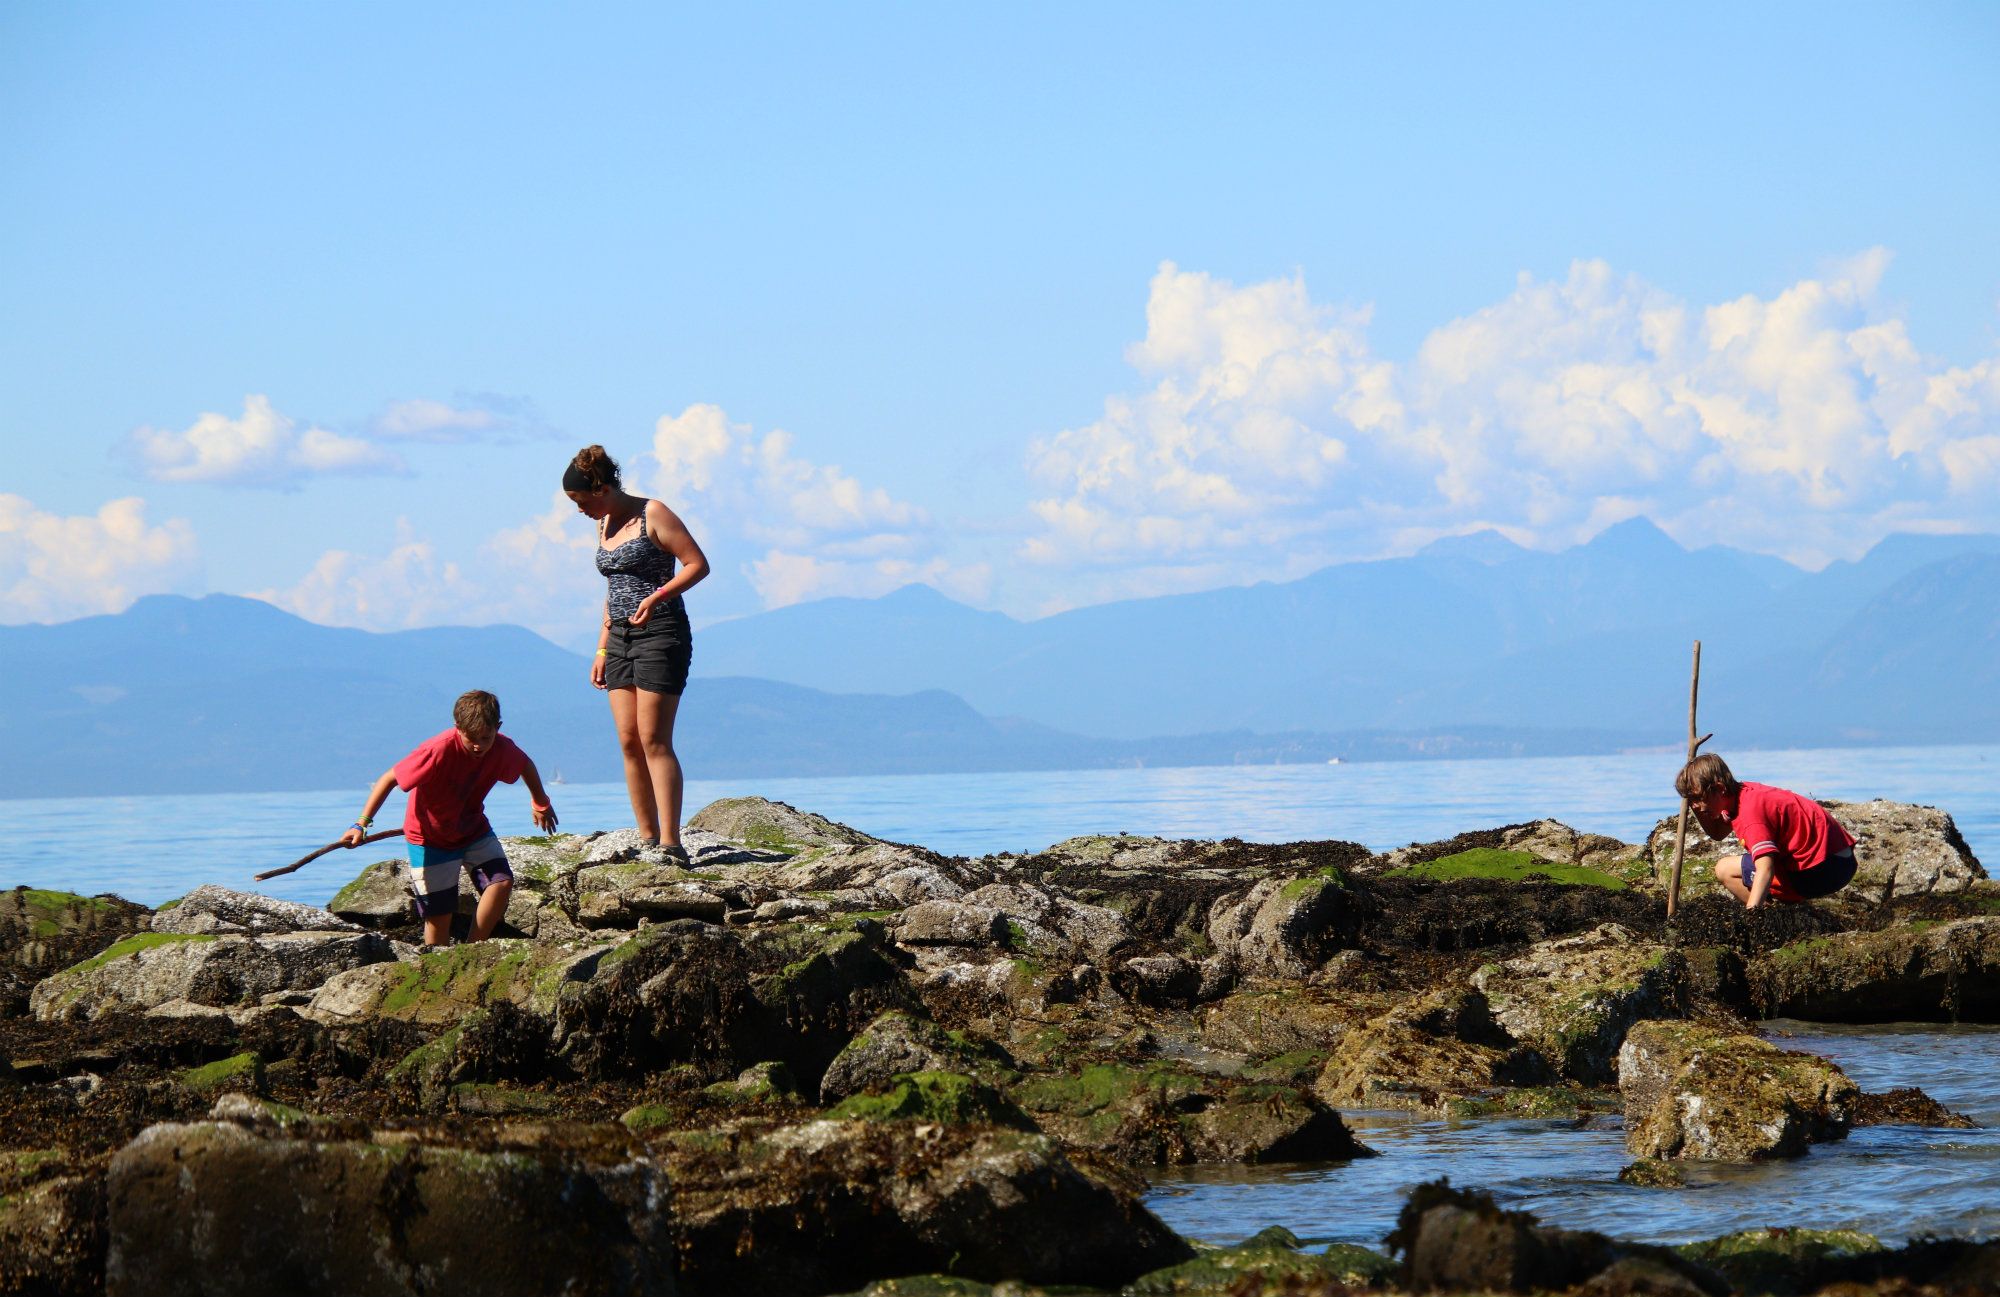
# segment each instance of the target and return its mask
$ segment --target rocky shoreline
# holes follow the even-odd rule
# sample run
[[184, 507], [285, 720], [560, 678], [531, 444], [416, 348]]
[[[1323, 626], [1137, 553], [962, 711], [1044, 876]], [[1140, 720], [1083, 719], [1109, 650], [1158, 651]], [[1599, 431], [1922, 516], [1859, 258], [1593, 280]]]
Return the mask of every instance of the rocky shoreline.
[[1305, 1250], [1280, 1229], [1228, 1246], [1178, 1237], [1142, 1206], [1146, 1168], [1193, 1162], [1307, 1162], [1370, 1156], [1341, 1110], [1392, 1108], [1462, 1116], [1623, 1109], [1631, 1182], [1673, 1193], [1686, 1160], [1791, 1157], [1864, 1123], [1963, 1123], [1913, 1087], [1869, 1096], [1826, 1060], [1782, 1050], [1758, 1034], [1759, 1019], [2000, 1021], [2000, 893], [1942, 811], [1880, 801], [1835, 810], [1860, 839], [1863, 873], [1835, 900], [1747, 912], [1703, 885], [1720, 843], [1692, 849], [1681, 911], [1666, 924], [1662, 881], [1672, 825], [1633, 845], [1540, 820], [1378, 854], [1342, 841], [1278, 845], [1089, 836], [1027, 856], [943, 857], [757, 798], [713, 804], [689, 822], [687, 865], [646, 855], [630, 833], [510, 840], [518, 883], [498, 940], [422, 953], [399, 860], [369, 864], [321, 909], [206, 885], [157, 909], [20, 887], [0, 895], [0, 1293], [565, 1293], [806, 1294], [1528, 1292], [1987, 1292], [2000, 1290], [2000, 1243], [1927, 1241], [1892, 1251], [1861, 1235], [1764, 1230], [1669, 1250], [1554, 1229], [1442, 1184], [1418, 1190], [1384, 1249]]

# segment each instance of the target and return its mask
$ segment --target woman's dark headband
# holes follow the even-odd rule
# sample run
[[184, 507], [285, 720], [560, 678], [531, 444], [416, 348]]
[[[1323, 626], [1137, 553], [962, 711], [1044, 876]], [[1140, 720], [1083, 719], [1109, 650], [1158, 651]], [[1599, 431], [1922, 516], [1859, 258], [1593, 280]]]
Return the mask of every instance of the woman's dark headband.
[[563, 476], [562, 487], [565, 492], [589, 493], [599, 488], [592, 480], [591, 475], [572, 464], [566, 468]]

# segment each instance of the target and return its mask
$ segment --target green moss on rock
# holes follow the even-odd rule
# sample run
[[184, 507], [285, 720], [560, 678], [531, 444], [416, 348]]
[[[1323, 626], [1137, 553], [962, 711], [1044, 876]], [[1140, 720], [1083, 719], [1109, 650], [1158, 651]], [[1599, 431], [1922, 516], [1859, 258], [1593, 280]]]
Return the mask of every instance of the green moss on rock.
[[213, 934], [182, 934], [143, 932], [122, 939], [99, 953], [65, 971], [71, 973], [85, 972], [144, 950], [180, 942], [214, 942], [218, 937]]
[[261, 1057], [253, 1052], [247, 1052], [179, 1072], [176, 1078], [182, 1085], [198, 1093], [207, 1093], [231, 1088], [256, 1090], [262, 1088], [263, 1068]]
[[1488, 879], [1502, 881], [1521, 881], [1531, 878], [1542, 878], [1568, 885], [1596, 886], [1612, 890], [1625, 890], [1629, 884], [1625, 879], [1603, 870], [1539, 860], [1527, 852], [1485, 848], [1475, 848], [1430, 861], [1386, 871], [1383, 877], [1428, 879], [1435, 881], [1462, 879]]
[[1033, 1129], [1033, 1122], [1019, 1108], [993, 1088], [958, 1072], [924, 1071], [897, 1076], [885, 1091], [852, 1095], [827, 1112], [830, 1118], [873, 1121], [916, 1120], [955, 1125], [974, 1122]]

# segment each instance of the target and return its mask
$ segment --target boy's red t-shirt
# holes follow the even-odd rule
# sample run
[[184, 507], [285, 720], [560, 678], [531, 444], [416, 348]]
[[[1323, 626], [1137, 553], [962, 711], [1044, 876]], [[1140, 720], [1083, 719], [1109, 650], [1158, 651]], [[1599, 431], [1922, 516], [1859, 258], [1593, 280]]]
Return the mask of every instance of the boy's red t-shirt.
[[1765, 855], [1774, 855], [1774, 869], [1781, 872], [1810, 869], [1824, 862], [1829, 856], [1852, 849], [1853, 839], [1818, 803], [1793, 792], [1752, 782], [1741, 783], [1737, 809], [1731, 828], [1753, 860]]
[[421, 744], [393, 768], [397, 785], [408, 794], [403, 830], [408, 843], [448, 849], [462, 847], [492, 833], [482, 805], [487, 794], [497, 782], [517, 782], [528, 763], [523, 751], [504, 735], [497, 735], [486, 751], [475, 756], [464, 748], [455, 728], [446, 730]]

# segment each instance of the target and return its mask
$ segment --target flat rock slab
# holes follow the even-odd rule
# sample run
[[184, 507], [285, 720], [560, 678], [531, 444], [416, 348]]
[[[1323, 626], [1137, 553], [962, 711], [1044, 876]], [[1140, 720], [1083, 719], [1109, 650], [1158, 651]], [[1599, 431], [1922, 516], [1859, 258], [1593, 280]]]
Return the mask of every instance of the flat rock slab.
[[183, 896], [178, 902], [153, 914], [150, 926], [153, 932], [182, 934], [223, 933], [269, 934], [309, 931], [357, 931], [359, 926], [319, 907], [205, 883]]
[[393, 947], [381, 934], [357, 931], [349, 933], [302, 932], [262, 936], [144, 933], [127, 938], [81, 964], [46, 979], [35, 987], [30, 1008], [39, 1021], [87, 1020], [118, 1012], [142, 1012], [175, 1000], [220, 1007], [251, 1007], [272, 993], [314, 990], [343, 972], [393, 960]]
[[315, 1142], [256, 1133], [231, 1122], [150, 1126], [113, 1158], [108, 1177], [109, 1247], [105, 1290], [114, 1297], [264, 1297], [277, 1292], [303, 1297], [410, 1297], [441, 1292], [544, 1297], [552, 1291], [581, 1295], [674, 1294], [675, 1258], [664, 1173], [643, 1159], [593, 1166], [569, 1157], [522, 1150], [478, 1152], [402, 1142]]
[[1764, 1016], [1845, 1022], [1941, 1021], [2000, 1022], [2000, 915], [1959, 919], [1941, 923], [1899, 925], [1878, 931], [1839, 933], [1798, 942], [1766, 952], [1751, 962], [1747, 973], [1752, 1001]]
[[305, 1016], [332, 1025], [380, 1017], [424, 1023], [453, 1023], [473, 1009], [500, 1000], [544, 1014], [552, 1012], [567, 987], [589, 980], [603, 956], [615, 947], [610, 943], [550, 943], [498, 939], [424, 951], [413, 959], [357, 969], [326, 980], [302, 1011]]
[[1470, 983], [1486, 995], [1495, 1021], [1517, 1040], [1541, 1053], [1558, 1077], [1586, 1085], [1604, 1085], [1615, 1081], [1618, 1052], [1629, 1026], [1642, 1019], [1668, 1016], [1678, 1011], [1685, 974], [1683, 957], [1663, 946], [1645, 941], [1621, 924], [1607, 923], [1581, 934], [1540, 943], [1521, 956], [1477, 969]]

